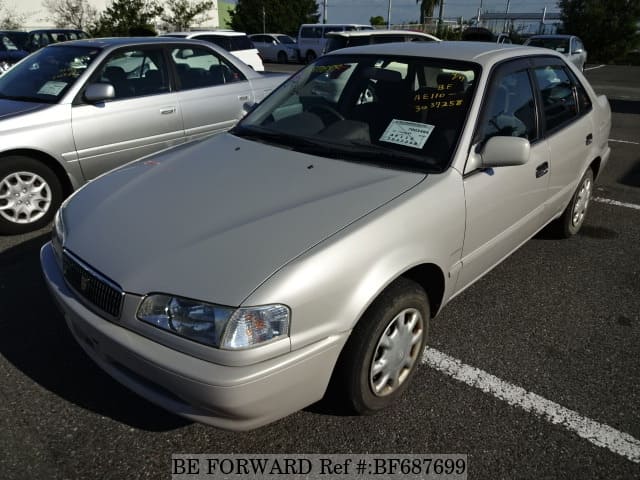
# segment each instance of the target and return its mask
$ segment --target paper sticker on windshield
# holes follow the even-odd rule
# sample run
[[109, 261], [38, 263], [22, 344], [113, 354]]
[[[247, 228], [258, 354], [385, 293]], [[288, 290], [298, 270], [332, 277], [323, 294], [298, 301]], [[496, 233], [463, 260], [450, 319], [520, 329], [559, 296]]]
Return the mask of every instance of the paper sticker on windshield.
[[382, 135], [379, 140], [400, 145], [418, 149], [422, 149], [435, 127], [432, 125], [408, 121], [393, 119]]
[[56, 96], [59, 95], [62, 90], [67, 86], [67, 82], [53, 81], [48, 81], [43, 85], [37, 93], [39, 94]]

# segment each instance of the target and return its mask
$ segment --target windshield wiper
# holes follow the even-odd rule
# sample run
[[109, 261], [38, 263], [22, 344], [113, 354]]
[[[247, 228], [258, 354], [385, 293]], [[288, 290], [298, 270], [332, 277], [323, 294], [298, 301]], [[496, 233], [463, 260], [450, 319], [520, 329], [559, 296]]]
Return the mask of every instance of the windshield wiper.
[[34, 102], [41, 103], [55, 103], [55, 100], [44, 99], [36, 97], [29, 96], [25, 96], [11, 95], [0, 94], [0, 99], [4, 99], [16, 101]]
[[244, 126], [234, 128], [229, 132], [240, 137], [253, 139], [292, 148], [299, 151], [303, 151], [306, 153], [318, 154], [320, 152], [324, 154], [331, 150], [327, 148], [326, 142], [320, 140], [315, 140], [311, 138], [292, 135], [262, 127], [254, 126]]
[[412, 170], [417, 170], [421, 172], [436, 173], [442, 170], [440, 163], [435, 158], [399, 151], [395, 149], [373, 144], [363, 141], [352, 140], [349, 144], [334, 143], [334, 147], [338, 148], [352, 156], [364, 161], [373, 163], [392, 168], [404, 168]]

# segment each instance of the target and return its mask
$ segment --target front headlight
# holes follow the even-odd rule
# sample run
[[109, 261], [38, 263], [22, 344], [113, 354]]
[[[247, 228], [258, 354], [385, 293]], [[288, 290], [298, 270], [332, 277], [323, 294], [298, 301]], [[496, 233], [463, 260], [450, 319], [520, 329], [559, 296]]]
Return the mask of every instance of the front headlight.
[[283, 305], [271, 305], [243, 308], [231, 308], [169, 295], [153, 294], [145, 298], [138, 309], [137, 315], [138, 319], [162, 329], [203, 344], [223, 349], [237, 350], [248, 348], [288, 336], [289, 330], [289, 308]]
[[54, 220], [52, 232], [52, 243], [55, 255], [60, 259], [62, 258], [62, 251], [64, 244], [66, 231], [65, 230], [65, 226], [63, 218], [62, 207], [60, 207], [54, 216]]

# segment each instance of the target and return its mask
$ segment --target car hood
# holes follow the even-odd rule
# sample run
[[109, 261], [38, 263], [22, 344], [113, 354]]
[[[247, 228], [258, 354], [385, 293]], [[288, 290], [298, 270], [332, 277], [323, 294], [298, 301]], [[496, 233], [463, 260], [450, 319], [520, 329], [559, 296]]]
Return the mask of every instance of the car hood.
[[239, 138], [227, 133], [213, 138], [179, 147], [125, 166], [91, 182], [78, 192], [65, 208], [66, 248], [128, 292], [139, 294], [163, 292], [237, 307], [257, 287], [288, 262], [365, 215], [415, 186], [426, 174], [388, 169], [314, 156]]
[[0, 52], [0, 61], [5, 61], [9, 62], [14, 63], [20, 60], [28, 55], [27, 51], [19, 50], [12, 50], [10, 51], [6, 51]]
[[47, 108], [51, 106], [51, 104], [46, 103], [28, 102], [0, 99], [0, 119], [5, 119]]

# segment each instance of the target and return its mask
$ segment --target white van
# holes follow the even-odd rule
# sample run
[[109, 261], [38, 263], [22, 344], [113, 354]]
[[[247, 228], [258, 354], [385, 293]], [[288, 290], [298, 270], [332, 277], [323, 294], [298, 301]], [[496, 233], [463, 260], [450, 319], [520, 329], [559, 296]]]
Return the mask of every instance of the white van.
[[300, 60], [309, 63], [321, 56], [328, 40], [325, 35], [330, 32], [366, 30], [373, 30], [372, 25], [348, 24], [302, 24], [299, 29], [297, 42], [300, 56]]

